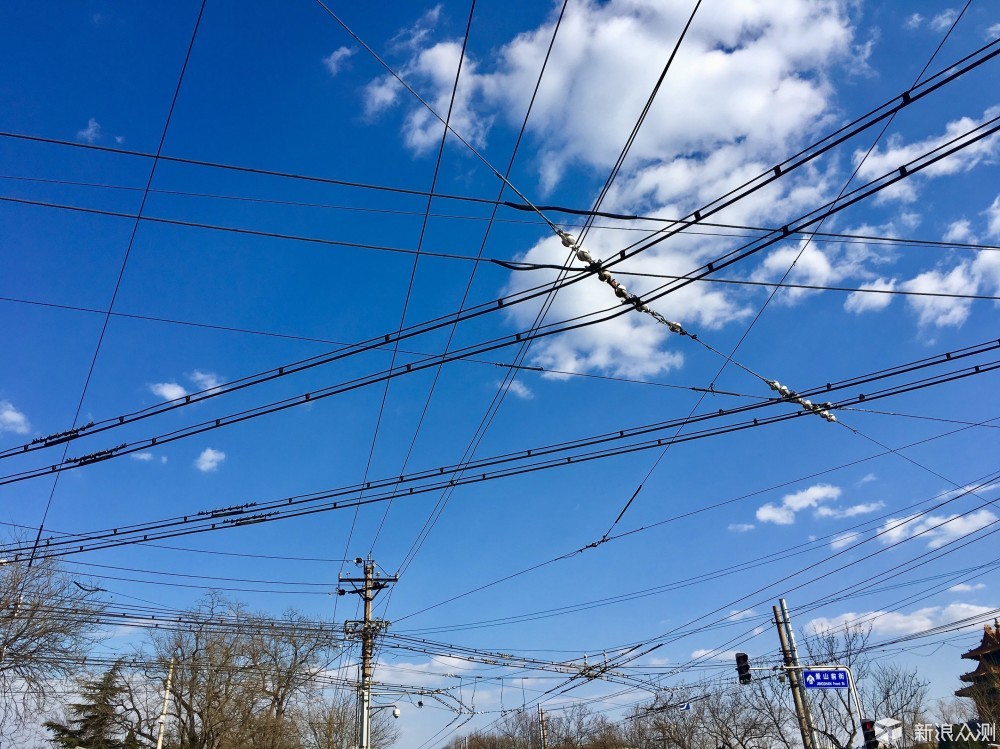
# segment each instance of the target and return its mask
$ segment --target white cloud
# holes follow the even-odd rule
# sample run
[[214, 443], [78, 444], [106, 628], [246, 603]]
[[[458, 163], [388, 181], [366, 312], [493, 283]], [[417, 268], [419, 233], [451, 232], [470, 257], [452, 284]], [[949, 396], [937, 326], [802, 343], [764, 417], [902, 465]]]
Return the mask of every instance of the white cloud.
[[509, 392], [522, 399], [529, 400], [534, 398], [534, 393], [521, 381], [516, 379], [511, 381], [508, 388]]
[[830, 542], [830, 546], [835, 550], [841, 549], [851, 544], [860, 538], [861, 534], [857, 532], [848, 532], [836, 535]]
[[972, 584], [960, 583], [962, 584], [957, 584], [949, 588], [949, 592], [964, 593], [983, 589], [987, 586], [982, 583]]
[[148, 386], [151, 392], [164, 400], [174, 400], [185, 396], [189, 393], [184, 387], [174, 382], [166, 382], [162, 383], [155, 383]]
[[223, 381], [217, 374], [200, 370], [195, 370], [187, 376], [197, 387], [199, 391], [212, 390], [216, 389]]
[[[962, 603], [955, 603], [943, 608], [938, 606], [925, 607], [907, 614], [895, 612], [873, 611], [860, 613], [850, 612], [833, 617], [818, 617], [808, 622], [805, 626], [806, 631], [814, 634], [834, 630], [843, 629], [845, 625], [852, 626], [860, 625], [865, 626], [871, 625], [873, 632], [877, 634], [892, 635], [910, 634], [967, 618], [985, 615], [994, 610], [988, 607]], [[981, 623], [972, 622], [965, 627], [973, 630], [982, 627]]]
[[993, 238], [1000, 238], [1000, 195], [998, 195], [986, 212], [988, 220], [988, 233]]
[[904, 28], [908, 30], [913, 30], [918, 29], [924, 19], [919, 13], [913, 13], [912, 15], [908, 16], [904, 22]]
[[855, 517], [859, 515], [868, 514], [882, 509], [885, 505], [881, 500], [876, 502], [856, 504], [845, 508], [833, 508], [826, 506], [822, 506], [818, 507], [815, 513], [817, 517], [842, 519]]
[[96, 119], [90, 118], [88, 122], [87, 127], [76, 132], [76, 139], [89, 143], [94, 143], [101, 137], [102, 131], [102, 127]]
[[425, 44], [440, 20], [442, 6], [438, 4], [429, 9], [413, 24], [400, 30], [389, 42], [389, 48], [397, 52], [407, 50], [414, 50]]
[[[147, 452], [138, 452], [136, 453], [131, 453], [130, 457], [134, 460], [142, 462], [151, 462], [157, 459], [153, 453]], [[160, 456], [158, 460], [164, 464], [168, 462], [167, 456]]]
[[741, 610], [732, 610], [726, 618], [732, 621], [738, 621], [758, 615], [753, 609], [743, 609]]
[[969, 243], [973, 243], [977, 242], [977, 238], [972, 231], [971, 222], [963, 218], [950, 224], [943, 238], [946, 242]]
[[952, 514], [947, 516], [937, 515], [912, 515], [900, 518], [889, 518], [880, 529], [880, 538], [884, 544], [894, 544], [919, 535], [928, 548], [935, 549], [961, 537], [982, 529], [997, 521], [998, 517], [991, 510], [984, 509], [965, 515]]
[[941, 32], [947, 31], [954, 23], [958, 16], [958, 10], [953, 8], [949, 8], [937, 15], [931, 20], [929, 25], [933, 30]]
[[702, 648], [692, 652], [690, 657], [693, 659], [701, 659], [706, 658], [715, 661], [732, 661], [735, 657], [736, 651], [730, 651], [718, 652], [714, 649]]
[[858, 481], [858, 487], [878, 480], [877, 474], [872, 473], [868, 473]]
[[356, 48], [351, 48], [342, 46], [323, 59], [324, 64], [332, 75], [337, 75], [340, 71], [345, 61], [357, 52]]
[[11, 432], [17, 434], [26, 434], [30, 432], [30, 424], [25, 414], [16, 409], [12, 403], [6, 400], [0, 401], [0, 434], [7, 432]]
[[[994, 118], [1000, 113], [1000, 107], [988, 108], [981, 118], [962, 117], [948, 123], [943, 134], [907, 144], [899, 134], [889, 138], [885, 147], [877, 147], [869, 153], [863, 150], [854, 151], [854, 163], [858, 168], [859, 179], [869, 180], [880, 177], [961, 136], [987, 120]], [[969, 170], [986, 161], [990, 161], [1000, 151], [1000, 140], [994, 135], [978, 141], [921, 170], [918, 174], [901, 181], [879, 193], [879, 201], [897, 200], [911, 202], [917, 199], [918, 184], [930, 178], [955, 174]]]
[[993, 25], [986, 29], [985, 36], [986, 40], [991, 40], [995, 39], [1000, 36], [1000, 23]]
[[226, 456], [224, 452], [210, 448], [205, 448], [195, 461], [195, 467], [202, 472], [212, 472], [216, 470], [221, 463], [225, 460]]
[[[930, 293], [977, 294], [979, 287], [979, 281], [971, 263], [962, 262], [947, 271], [930, 270], [920, 274], [908, 281], [903, 282], [900, 286], [904, 291]], [[948, 297], [920, 296], [907, 298], [907, 303], [912, 310], [916, 312], [920, 326], [941, 328], [961, 326], [968, 317], [971, 305], [971, 299]]]
[[120, 145], [124, 144], [126, 140], [125, 136], [117, 135], [114, 139], [116, 143], [116, 144]]
[[[892, 295], [883, 293], [867, 293], [863, 291], [857, 291], [849, 294], [844, 304], [845, 311], [855, 313], [870, 311], [880, 311], [886, 308], [893, 299]], [[895, 279], [886, 280], [882, 277], [872, 282], [863, 284], [858, 288], [879, 291], [893, 291], [897, 288]]]
[[[789, 0], [781, 3], [741, 3], [703, 9], [681, 48], [603, 208], [668, 216], [681, 215], [768, 169], [781, 155], [795, 152], [835, 116], [831, 71], [854, 61], [857, 48], [845, 3], [834, 0]], [[581, 0], [568, 5], [527, 126], [540, 150], [535, 160], [543, 192], [579, 174], [606, 173], [616, 159], [658, 75], [658, 65], [687, 20], [688, 9], [658, 0]], [[539, 27], [522, 33], [479, 58], [464, 60], [452, 121], [454, 128], [474, 144], [484, 144], [495, 122], [519, 127], [552, 36], [556, 16], [551, 13]], [[532, 352], [536, 363], [572, 371], [601, 370], [616, 374], [651, 376], [679, 367], [684, 361], [661, 326], [644, 316], [629, 314], [604, 324], [538, 342]], [[834, 183], [824, 172], [806, 167], [726, 209], [718, 218], [735, 224], [765, 223], [791, 211], [810, 209], [827, 199]], [[695, 332], [740, 323], [752, 313], [743, 293], [693, 284], [656, 302], [655, 309]], [[404, 78], [443, 115], [451, 93], [461, 48], [454, 40], [434, 40], [422, 31], [405, 37], [414, 44], [400, 68]], [[403, 108], [403, 141], [413, 153], [423, 154], [439, 143], [442, 125], [400, 91], [393, 80], [379, 76], [364, 91], [365, 112], [372, 117], [395, 105]], [[717, 238], [677, 236], [630, 260], [629, 271], [682, 275], [725, 250]], [[608, 287], [590, 279], [559, 291], [548, 320], [566, 319], [618, 304]], [[556, 239], [537, 243], [518, 258], [530, 262], [563, 264], [568, 253]], [[585, 240], [592, 256], [606, 258], [621, 249], [620, 236], [593, 230]], [[555, 273], [540, 272], [512, 274], [507, 293], [552, 280]], [[511, 320], [520, 327], [531, 323], [539, 307], [519, 306], [510, 310]], [[658, 285], [651, 278], [628, 281], [630, 290], [642, 294]], [[704, 97], [704, 90], [725, 90], [730, 96]], [[822, 264], [822, 255], [809, 255], [803, 264]], [[615, 107], [608, 107], [607, 91], [616, 91]]]
[[745, 523], [734, 523], [728, 525], [728, 530], [741, 533], [747, 532], [755, 528], [755, 524]]
[[756, 517], [759, 522], [769, 522], [781, 525], [789, 525], [794, 523], [796, 513], [804, 509], [815, 507], [822, 502], [839, 498], [842, 489], [828, 484], [818, 484], [797, 492], [783, 496], [780, 506], [768, 502], [757, 509]]

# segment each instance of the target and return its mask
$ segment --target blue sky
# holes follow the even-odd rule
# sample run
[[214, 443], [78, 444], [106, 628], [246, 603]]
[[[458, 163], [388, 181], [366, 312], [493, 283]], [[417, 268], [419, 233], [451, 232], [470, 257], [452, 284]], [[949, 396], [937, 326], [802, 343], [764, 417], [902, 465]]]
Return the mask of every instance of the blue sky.
[[[478, 154], [450, 135], [437, 165], [442, 125], [317, 3], [248, 4], [209, 0], [184, 66], [200, 4], [36, 3], [5, 11], [0, 120], [0, 311], [5, 335], [0, 385], [0, 450], [70, 428], [83, 393], [77, 427], [200, 391], [557, 281], [568, 250], [539, 214], [502, 205], [489, 221], [562, 4], [478, 3], [462, 58], [469, 6], [457, 3], [330, 6], [346, 25], [443, 118], [462, 59], [450, 125]], [[67, 558], [125, 606], [139, 599], [184, 609], [215, 585], [269, 613], [293, 606], [314, 617], [352, 618], [354, 609], [332, 595], [343, 560], [370, 554], [400, 581], [380, 603], [395, 632], [553, 660], [589, 658], [699, 623], [637, 664], [657, 678], [694, 679], [730, 666], [730, 652], [773, 653], [769, 605], [786, 594], [799, 626], [814, 629], [873, 613], [874, 639], [888, 639], [996, 609], [989, 568], [959, 573], [994, 560], [997, 434], [995, 351], [838, 391], [846, 399], [981, 365], [980, 373], [835, 411], [837, 424], [813, 415], [660, 447], [365, 506]], [[23, 536], [38, 528], [51, 493], [46, 532], [80, 533], [351, 485], [486, 458], [757, 403], [774, 395], [764, 379], [803, 391], [995, 340], [1000, 279], [997, 139], [967, 142], [967, 133], [999, 116], [992, 59], [902, 109], [878, 141], [880, 123], [705, 220], [613, 266], [614, 277], [640, 296], [725, 255], [768, 227], [790, 225], [850, 188], [881, 177], [959, 137], [963, 149], [827, 219], [814, 240], [795, 234], [648, 305], [699, 338], [681, 337], [637, 311], [531, 342], [512, 383], [504, 380], [519, 350], [508, 346], [317, 401], [58, 474], [3, 485], [0, 518]], [[607, 260], [665, 224], [705, 206], [1000, 36], [1000, 14], [987, 3], [957, 6], [840, 2], [706, 3], [699, 10], [600, 208], [662, 221], [598, 218], [581, 241], [590, 256]], [[686, 4], [569, 2], [509, 175], [510, 185], [537, 206], [592, 209], [694, 6]], [[214, 419], [531, 329], [541, 308], [537, 298], [344, 359], [74, 441], [66, 456], [80, 456]], [[477, 690], [475, 727], [537, 697], [549, 683], [386, 648], [386, 681]], [[543, 321], [553, 325], [617, 307], [614, 291], [592, 274], [556, 292]], [[934, 678], [935, 697], [950, 694], [978, 624], [952, 643], [896, 655]], [[416, 747], [455, 717], [430, 708], [402, 723], [402, 747]], [[62, 445], [0, 460], [4, 477], [61, 461]], [[657, 588], [759, 559], [767, 563], [670, 591]], [[543, 207], [544, 219], [577, 236], [583, 217]], [[615, 689], [592, 683], [546, 705]], [[873, 592], [869, 577], [885, 572], [900, 589]], [[771, 403], [759, 417], [802, 412], [794, 403]], [[753, 418], [726, 414], [680, 434]], [[319, 179], [296, 179], [218, 167], [220, 164]], [[612, 710], [643, 697], [633, 693], [600, 706]], [[543, 566], [479, 592], [461, 595], [537, 565]], [[596, 600], [605, 605], [542, 616]], [[490, 260], [533, 264], [517, 272]], [[781, 279], [807, 288], [769, 289]], [[843, 588], [854, 597], [822, 603]], [[509, 186], [500, 199], [523, 203]]]

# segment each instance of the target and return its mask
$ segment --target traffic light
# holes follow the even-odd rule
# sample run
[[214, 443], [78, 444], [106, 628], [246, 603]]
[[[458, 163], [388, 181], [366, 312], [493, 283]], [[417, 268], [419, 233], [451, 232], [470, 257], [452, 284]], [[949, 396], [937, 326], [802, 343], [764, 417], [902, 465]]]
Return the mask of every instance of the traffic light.
[[748, 655], [745, 653], [736, 653], [736, 668], [740, 684], [747, 684], [751, 682], [751, 675]]
[[863, 736], [865, 741], [865, 749], [878, 749], [879, 745], [875, 732], [875, 721], [871, 720], [863, 720], [861, 724]]

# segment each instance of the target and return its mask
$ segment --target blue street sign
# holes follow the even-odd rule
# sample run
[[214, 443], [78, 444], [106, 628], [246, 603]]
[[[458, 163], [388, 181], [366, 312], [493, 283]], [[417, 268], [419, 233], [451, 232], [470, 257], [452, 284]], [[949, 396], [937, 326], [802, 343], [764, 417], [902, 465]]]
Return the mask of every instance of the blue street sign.
[[802, 671], [802, 683], [806, 688], [817, 689], [845, 689], [849, 688], [848, 672], [844, 670], [818, 670], [806, 669]]
[[680, 712], [681, 711], [691, 711], [691, 703], [685, 703], [681, 705], [679, 707]]

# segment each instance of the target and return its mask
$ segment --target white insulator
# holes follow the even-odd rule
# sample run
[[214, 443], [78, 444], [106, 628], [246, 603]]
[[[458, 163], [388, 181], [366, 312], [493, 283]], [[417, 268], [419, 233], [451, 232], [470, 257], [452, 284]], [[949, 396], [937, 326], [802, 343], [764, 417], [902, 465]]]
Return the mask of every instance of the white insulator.
[[668, 321], [667, 324], [669, 329], [674, 333], [679, 334], [683, 333], [683, 328], [681, 324], [677, 322], [672, 321]]
[[610, 273], [606, 270], [601, 269], [598, 273], [598, 278], [602, 281], [607, 282], [610, 278]]
[[777, 389], [779, 393], [782, 397], [788, 397], [791, 393], [790, 389], [786, 386], [780, 384]]
[[776, 391], [780, 391], [781, 386], [780, 382], [774, 380], [772, 381], [770, 380], [766, 382], [772, 390]]
[[574, 236], [567, 233], [560, 234], [562, 242], [565, 247], [571, 247], [576, 244], [576, 240]]
[[578, 248], [576, 252], [577, 259], [583, 262], [588, 263], [592, 263], [593, 259], [590, 255], [586, 250], [582, 248]]
[[615, 289], [615, 294], [620, 298], [624, 299], [628, 297], [628, 292], [626, 287], [622, 285], [618, 285]]
[[803, 399], [799, 401], [804, 408], [811, 410], [813, 409], [813, 404], [808, 400]]

